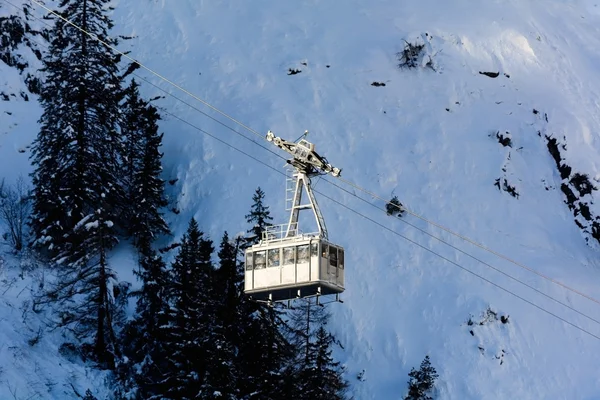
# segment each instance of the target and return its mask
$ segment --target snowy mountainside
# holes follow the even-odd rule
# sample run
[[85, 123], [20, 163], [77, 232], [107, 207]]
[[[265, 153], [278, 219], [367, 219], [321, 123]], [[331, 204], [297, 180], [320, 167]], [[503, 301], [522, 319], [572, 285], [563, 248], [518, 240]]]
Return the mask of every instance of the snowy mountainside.
[[[598, 187], [600, 64], [600, 9], [594, 1], [565, 1], [440, 2], [352, 1], [335, 3], [310, 0], [288, 3], [268, 0], [207, 2], [130, 0], [114, 3], [115, 35], [135, 36], [118, 48], [256, 130], [295, 140], [306, 128], [317, 149], [351, 181], [386, 198], [396, 195], [407, 208], [586, 294], [600, 298], [598, 244], [591, 234], [595, 215], [600, 215], [594, 192], [581, 195], [569, 209], [563, 183], [577, 193], [569, 179], [579, 171]], [[600, 399], [599, 365], [594, 354], [600, 347], [599, 341], [320, 196], [331, 240], [347, 248], [345, 303], [332, 305], [332, 327], [346, 349], [338, 351], [357, 399], [399, 398], [405, 393], [407, 374], [428, 353], [439, 374], [437, 393], [442, 399]], [[264, 189], [277, 223], [284, 223], [284, 177], [164, 113], [161, 128], [165, 133], [165, 179], [179, 179], [168, 189], [177, 199], [178, 214], [166, 212], [176, 241], [193, 215], [216, 241], [225, 228], [231, 233], [247, 230], [244, 218], [257, 185]], [[321, 180], [315, 180], [316, 189], [468, 269], [600, 337], [599, 325], [356, 199]], [[40, 105], [17, 98], [0, 102], [0, 172], [10, 180], [29, 172], [26, 147], [35, 136]], [[407, 214], [403, 219], [596, 319], [599, 305], [466, 243]], [[283, 161], [167, 95], [156, 104], [283, 171]], [[404, 49], [404, 41], [423, 41], [435, 68], [399, 69], [396, 54]], [[277, 149], [142, 69], [135, 73], [275, 151]], [[23, 75], [1, 63], [0, 85], [23, 85]], [[113, 259], [123, 278], [132, 276], [122, 251]], [[547, 137], [557, 139], [558, 165], [549, 150]], [[142, 81], [143, 92], [149, 97], [165, 94]], [[510, 322], [480, 316], [489, 307]], [[573, 169], [564, 180], [558, 167], [564, 163]], [[581, 215], [581, 202], [590, 209], [591, 221]], [[47, 352], [39, 357], [55, 358], [56, 349], [48, 345]], [[383, 202], [355, 192], [381, 208]], [[32, 13], [40, 18], [46, 12], [33, 6]], [[6, 372], [12, 367], [9, 360], [1, 365]], [[480, 72], [497, 72], [495, 79]], [[1, 2], [3, 14], [11, 7]]]
[[[45, 31], [48, 26], [46, 22], [38, 20], [30, 1], [22, 1], [9, 4], [5, 2], [0, 3], [0, 71], [0, 134], [2, 138], [0, 142], [0, 171], [12, 171], [0, 175], [10, 182], [20, 175], [26, 175], [30, 172], [27, 150], [37, 129], [36, 123], [41, 111], [36, 99], [39, 85], [42, 52], [45, 48]], [[15, 5], [22, 5], [18, 9]]]

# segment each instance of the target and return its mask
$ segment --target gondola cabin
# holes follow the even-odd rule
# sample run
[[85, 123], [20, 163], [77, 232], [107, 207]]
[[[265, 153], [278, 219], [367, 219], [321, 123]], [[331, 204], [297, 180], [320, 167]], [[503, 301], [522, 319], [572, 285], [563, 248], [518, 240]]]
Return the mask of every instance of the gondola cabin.
[[331, 243], [318, 236], [300, 234], [286, 238], [283, 231], [276, 232], [278, 227], [263, 232], [263, 240], [245, 251], [245, 293], [255, 300], [273, 302], [323, 295], [339, 294], [344, 291], [344, 249], [340, 246]]
[[[294, 157], [286, 162], [294, 169], [293, 177], [286, 179], [286, 208], [290, 213], [289, 224], [270, 226], [262, 234], [262, 240], [245, 251], [245, 274], [244, 293], [253, 300], [270, 303], [316, 296], [319, 302], [319, 296], [336, 295], [336, 301], [341, 302], [338, 295], [344, 291], [344, 248], [329, 242], [325, 221], [321, 213], [311, 187], [311, 177], [327, 174], [339, 177], [341, 170], [332, 166], [325, 158], [316, 153], [314, 145], [303, 138], [297, 143], [284, 140], [268, 131], [266, 139], [290, 154]], [[300, 211], [312, 210], [318, 229], [318, 233], [302, 234], [298, 228]], [[305, 205], [301, 202], [303, 190], [307, 193], [308, 201]]]

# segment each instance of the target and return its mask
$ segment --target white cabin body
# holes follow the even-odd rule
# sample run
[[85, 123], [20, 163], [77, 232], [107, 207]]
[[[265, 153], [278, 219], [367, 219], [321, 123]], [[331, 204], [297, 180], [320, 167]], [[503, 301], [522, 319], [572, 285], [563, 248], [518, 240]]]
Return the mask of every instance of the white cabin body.
[[281, 301], [312, 296], [338, 294], [344, 292], [344, 249], [340, 246], [330, 243], [319, 236], [310, 236], [300, 235], [272, 241], [263, 241], [247, 249], [245, 253], [245, 293], [256, 300], [273, 301]]

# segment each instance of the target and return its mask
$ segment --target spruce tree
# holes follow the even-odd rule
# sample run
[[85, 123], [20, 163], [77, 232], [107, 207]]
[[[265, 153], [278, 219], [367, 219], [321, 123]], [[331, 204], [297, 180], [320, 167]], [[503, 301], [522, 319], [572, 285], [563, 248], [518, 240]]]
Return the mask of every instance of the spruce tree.
[[270, 215], [269, 207], [263, 203], [265, 194], [259, 186], [252, 198], [254, 202], [251, 207], [250, 213], [245, 216], [247, 222], [253, 226], [247, 231], [249, 235], [246, 238], [245, 248], [258, 243], [262, 238], [262, 234], [268, 226], [272, 226], [269, 222], [273, 219]]
[[213, 328], [213, 319], [214, 301], [211, 297], [212, 292], [210, 287], [213, 271], [211, 256], [214, 249], [211, 240], [205, 239], [196, 221], [192, 219], [182, 240], [180, 250], [171, 268], [171, 283], [168, 295], [171, 301], [170, 311], [167, 317], [169, 322], [163, 333], [166, 354], [162, 380], [164, 392], [160, 394], [167, 398], [188, 399], [195, 398], [199, 393], [206, 392], [206, 379], [210, 357], [210, 339]]
[[128, 359], [119, 372], [119, 378], [126, 391], [135, 393], [135, 398], [148, 399], [166, 391], [162, 385], [163, 373], [170, 366], [164, 362], [167, 355], [164, 347], [165, 337], [165, 327], [168, 323], [169, 304], [168, 300], [168, 289], [171, 284], [166, 266], [161, 257], [152, 249], [146, 248], [141, 252], [146, 255], [141, 257], [140, 264], [140, 272], [135, 272], [143, 284], [137, 295], [136, 315], [124, 331], [123, 340], [124, 353]]
[[326, 308], [316, 304], [310, 297], [297, 302], [297, 305], [290, 315], [291, 339], [295, 352], [295, 372], [294, 391], [298, 393], [298, 399], [343, 399], [348, 385], [342, 376], [342, 370], [339, 365], [331, 356], [332, 346], [335, 342], [335, 337], [325, 330], [330, 314]]
[[[228, 346], [219, 345], [228, 351], [220, 352], [234, 360], [227, 375], [235, 381], [235, 395], [243, 399], [277, 398], [281, 393], [281, 379], [280, 372], [284, 365], [284, 361], [291, 358], [291, 348], [279, 331], [277, 325], [280, 321], [278, 313], [274, 313], [265, 306], [249, 301], [243, 292], [244, 269], [243, 263], [238, 260], [238, 256], [245, 241], [243, 237], [238, 237], [232, 242], [225, 231], [218, 254], [220, 262], [218, 274], [217, 296], [222, 299], [219, 313], [219, 326], [225, 327], [224, 338]], [[231, 365], [228, 361], [225, 365]]]
[[236, 399], [239, 391], [237, 384], [237, 367], [235, 363], [235, 349], [233, 344], [229, 339], [227, 333], [227, 329], [233, 329], [234, 327], [225, 325], [222, 319], [216, 319], [208, 331], [205, 343], [206, 359], [206, 367], [205, 374], [202, 378], [201, 393], [201, 399]]
[[[288, 339], [287, 332], [289, 328], [282, 317], [283, 313], [277, 305], [270, 307], [264, 304], [250, 301], [243, 295], [240, 308], [240, 317], [243, 322], [241, 331], [243, 339], [238, 350], [238, 364], [240, 371], [239, 385], [241, 398], [256, 399], [276, 399], [281, 398], [284, 381], [288, 379], [289, 365], [293, 359], [293, 349]], [[242, 251], [259, 242], [262, 237], [262, 232], [269, 226], [272, 219], [268, 206], [264, 204], [265, 193], [259, 186], [253, 196], [253, 203], [249, 214], [245, 216], [247, 221], [251, 226], [246, 237], [239, 244]], [[237, 274], [243, 279], [243, 262]]]
[[231, 241], [226, 231], [223, 236], [218, 254], [219, 259], [218, 280], [216, 287], [221, 303], [218, 313], [220, 325], [225, 328], [224, 337], [230, 346], [225, 349], [230, 351], [229, 355], [233, 361], [228, 375], [232, 378], [235, 384], [234, 392], [240, 398], [245, 398], [251, 394], [261, 392], [261, 382], [254, 378], [258, 371], [245, 367], [248, 362], [253, 362], [254, 354], [248, 354], [248, 349], [253, 349], [255, 345], [251, 337], [255, 325], [257, 305], [248, 301], [243, 292], [242, 288], [244, 276], [243, 265], [238, 259], [240, 248], [244, 241], [244, 237], [237, 237], [235, 241]]
[[293, 345], [295, 350], [298, 365], [310, 365], [309, 355], [311, 344], [318, 329], [326, 324], [330, 316], [326, 308], [318, 305], [312, 298], [305, 298], [295, 302], [294, 309], [289, 313], [290, 319], [289, 323], [291, 336], [290, 341]]
[[112, 231], [113, 222], [105, 217], [102, 206], [95, 213], [87, 216], [74, 228], [73, 233], [81, 240], [71, 248], [66, 248], [59, 256], [57, 263], [63, 267], [59, 269], [56, 282], [49, 284], [50, 288], [41, 299], [39, 303], [56, 303], [58, 315], [57, 325], [68, 329], [92, 351], [90, 355], [103, 367], [112, 368], [116, 357], [120, 356], [115, 333], [114, 319], [115, 301], [114, 294], [109, 288], [116, 284], [116, 275], [108, 264], [108, 251], [118, 242]]
[[[240, 321], [240, 308], [245, 299], [242, 292], [243, 279], [244, 279], [243, 271], [237, 257], [242, 239], [241, 237], [236, 238], [235, 242], [231, 241], [227, 232], [225, 231], [220, 244], [220, 248], [218, 253], [219, 261], [219, 268], [217, 274], [216, 290], [222, 299], [222, 317], [225, 325], [235, 327]], [[240, 335], [234, 328], [229, 331], [232, 341], [238, 340]]]
[[236, 361], [237, 345], [241, 339], [239, 335], [240, 323], [238, 311], [240, 300], [238, 289], [239, 281], [237, 274], [237, 248], [229, 239], [227, 232], [225, 232], [221, 241], [218, 254], [219, 260], [219, 268], [209, 278], [207, 287], [208, 293], [208, 301], [205, 305], [212, 317], [209, 329], [204, 330], [205, 339], [206, 367], [205, 374], [202, 378], [201, 399], [238, 399], [238, 389], [237, 385], [238, 371]]
[[126, 198], [124, 224], [129, 235], [134, 238], [134, 243], [140, 250], [143, 246], [142, 242], [155, 240], [156, 235], [169, 233], [169, 229], [161, 213], [160, 209], [168, 204], [164, 194], [164, 182], [160, 177], [162, 170], [161, 159], [163, 155], [159, 150], [163, 135], [158, 133], [158, 127], [157, 122], [160, 118], [157, 109], [141, 98], [138, 83], [134, 79], [124, 93], [123, 116], [121, 124], [124, 152], [123, 184]]
[[[120, 78], [118, 72], [119, 56], [115, 56], [102, 44], [61, 19], [57, 19], [51, 33], [51, 43], [47, 54], [43, 61], [46, 79], [41, 92], [40, 101], [44, 110], [40, 120], [40, 131], [32, 147], [34, 199], [32, 224], [36, 243], [53, 256], [66, 250], [75, 248], [83, 239], [74, 234], [73, 228], [85, 218], [94, 213], [102, 203], [105, 207], [102, 214], [114, 222], [118, 222], [119, 208], [123, 201], [122, 190], [119, 183], [120, 159], [122, 148], [117, 126], [119, 115]], [[116, 46], [116, 42], [107, 35], [113, 24], [107, 14], [110, 9], [108, 0], [62, 0], [59, 5], [61, 16], [107, 43]]]
[[[69, 328], [79, 340], [90, 345], [92, 354], [102, 366], [113, 368], [115, 357], [119, 356], [113, 320], [115, 308], [114, 295], [110, 289], [117, 279], [108, 264], [108, 252], [117, 242], [115, 226], [119, 221], [120, 207], [123, 202], [123, 194], [119, 179], [122, 149], [118, 130], [120, 81], [117, 64], [119, 60], [103, 44], [58, 18], [51, 32], [51, 43], [47, 54], [43, 61], [46, 78], [40, 98], [44, 110], [40, 120], [41, 127], [32, 149], [34, 196], [32, 224], [36, 244], [50, 255], [59, 267], [58, 279], [42, 302], [57, 302], [60, 307], [58, 324]], [[108, 0], [62, 0], [59, 5], [61, 16], [113, 46], [117, 42], [107, 36], [113, 24], [107, 15], [110, 9]]]
[[408, 395], [405, 398], [405, 400], [432, 400], [432, 397], [428, 395], [434, 386], [435, 380], [439, 377], [434, 367], [432, 366], [428, 355], [425, 358], [422, 362], [418, 371], [413, 368], [409, 374], [410, 380], [408, 381], [409, 389]]
[[284, 385], [291, 377], [292, 372], [289, 367], [293, 362], [294, 350], [288, 339], [287, 332], [288, 327], [282, 317], [282, 311], [278, 309], [259, 304], [248, 302], [247, 308], [242, 314], [247, 316], [247, 324], [244, 328], [244, 340], [240, 346], [238, 356], [238, 364], [240, 371], [239, 385], [241, 398], [273, 400], [282, 398]]
[[298, 374], [298, 399], [315, 400], [341, 400], [346, 398], [345, 396], [348, 386], [347, 382], [342, 375], [343, 372], [339, 362], [334, 361], [332, 354], [332, 346], [335, 342], [335, 337], [328, 332], [321, 325], [316, 331], [314, 335], [314, 342], [309, 343], [307, 361], [309, 362], [302, 366]]

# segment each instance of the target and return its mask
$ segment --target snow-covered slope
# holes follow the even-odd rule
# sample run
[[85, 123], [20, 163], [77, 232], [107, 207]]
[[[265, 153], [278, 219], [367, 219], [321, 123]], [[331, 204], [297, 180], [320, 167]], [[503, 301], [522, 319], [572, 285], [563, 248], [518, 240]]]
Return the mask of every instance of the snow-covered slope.
[[[291, 2], [223, 0], [219, 2], [134, 0], [115, 2], [115, 34], [136, 36], [119, 46], [141, 62], [263, 134], [270, 129], [283, 138], [295, 139], [307, 129], [318, 151], [343, 170], [343, 177], [388, 199], [394, 194], [411, 210], [471, 238], [523, 264], [595, 298], [600, 298], [600, 270], [597, 241], [577, 227], [562, 190], [560, 173], [548, 149], [546, 136], [558, 139], [561, 157], [577, 172], [599, 177], [600, 87], [600, 7], [592, 0], [419, 1], [405, 2], [394, 0], [329, 2], [313, 0]], [[346, 348], [337, 355], [346, 364], [356, 399], [397, 399], [405, 393], [407, 374], [428, 353], [439, 373], [438, 394], [442, 399], [600, 399], [598, 340], [326, 199], [319, 198], [332, 240], [347, 248], [345, 303], [333, 305], [333, 328]], [[180, 214], [167, 214], [178, 238], [192, 215], [217, 240], [225, 228], [231, 233], [247, 229], [244, 219], [255, 187], [262, 186], [278, 222], [284, 223], [284, 177], [164, 113], [165, 179], [179, 179], [169, 190], [176, 197]], [[316, 181], [316, 189], [468, 269], [600, 337], [600, 325], [435, 240], [322, 181]], [[0, 174], [11, 179], [29, 170], [26, 147], [34, 137], [39, 105], [17, 99], [0, 103]], [[600, 306], [407, 214], [402, 218], [597, 320]], [[158, 102], [165, 110], [213, 134], [279, 169], [283, 161], [169, 96]], [[423, 40], [436, 68], [398, 69], [396, 54], [404, 48], [404, 41]], [[264, 145], [272, 146], [144, 70], [138, 74]], [[510, 315], [508, 325], [496, 320], [469, 327], [468, 318], [478, 323], [489, 305], [499, 315]], [[16, 73], [1, 64], [0, 86], [15, 79]], [[493, 185], [497, 179], [516, 189], [518, 198]], [[600, 213], [592, 194], [583, 197], [594, 216]], [[495, 132], [511, 137], [511, 148], [500, 144]], [[146, 96], [165, 95], [157, 89], [143, 83]], [[384, 203], [356, 191], [379, 208]], [[494, 79], [479, 72], [500, 72]], [[364, 369], [364, 379], [354, 379]], [[288, 76], [289, 69], [302, 72]], [[49, 347], [47, 358], [57, 350]]]
[[[45, 323], [45, 313], [37, 314], [32, 311], [31, 292], [36, 290], [36, 286], [44, 281], [44, 276], [48, 271], [32, 262], [28, 257], [14, 259], [4, 254], [0, 257], [0, 399], [77, 399], [77, 393], [83, 395], [88, 388], [92, 389], [98, 398], [111, 393], [107, 381], [107, 373], [89, 368], [75, 356], [69, 357], [69, 353], [61, 350], [61, 346], [66, 340], [61, 331], [47, 331]], [[0, 247], [3, 253], [8, 250], [6, 245]]]

